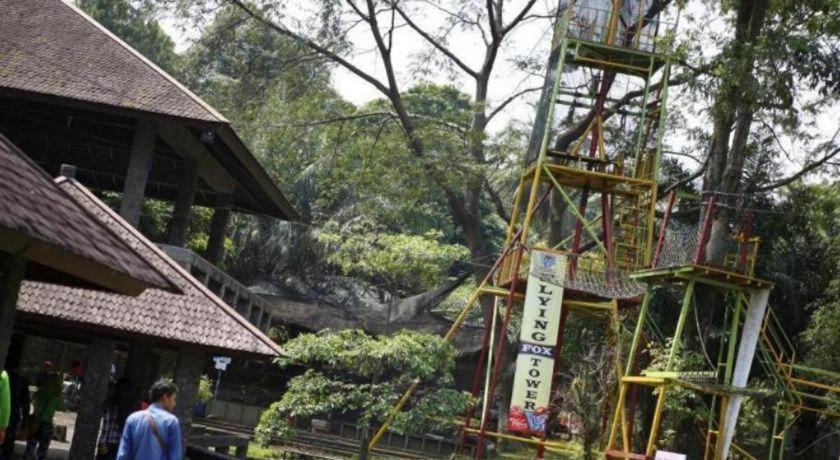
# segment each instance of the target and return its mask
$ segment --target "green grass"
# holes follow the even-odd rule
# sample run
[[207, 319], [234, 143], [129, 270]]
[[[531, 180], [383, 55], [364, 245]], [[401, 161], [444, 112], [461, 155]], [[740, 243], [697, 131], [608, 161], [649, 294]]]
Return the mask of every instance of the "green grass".
[[264, 447], [257, 443], [251, 442], [248, 449], [248, 459], [276, 459], [280, 458], [281, 451], [276, 447]]

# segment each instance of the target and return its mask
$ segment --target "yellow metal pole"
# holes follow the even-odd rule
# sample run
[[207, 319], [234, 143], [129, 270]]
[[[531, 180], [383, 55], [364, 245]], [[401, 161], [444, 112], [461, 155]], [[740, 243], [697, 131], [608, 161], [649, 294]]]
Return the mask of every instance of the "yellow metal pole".
[[521, 175], [515, 192], [514, 201], [511, 213], [510, 221], [506, 236], [505, 245], [507, 246], [510, 242], [515, 232], [515, 228], [518, 223], [519, 217], [519, 209], [521, 202], [521, 198], [524, 185], [524, 175]]
[[646, 450], [646, 455], [650, 457], [654, 454], [656, 447], [664, 407], [667, 384], [662, 384], [659, 388], [660, 391], [655, 408], [654, 416]]
[[644, 247], [643, 258], [643, 266], [648, 267], [652, 264], [651, 257], [651, 248], [653, 244], [654, 235], [655, 207], [657, 199], [657, 188], [655, 185], [651, 187], [650, 196], [650, 201], [648, 205], [646, 218], [647, 232], [647, 241]]
[[[682, 306], [673, 338], [673, 342], [670, 350], [665, 372], [672, 371], [676, 358], [679, 353], [682, 334], [693, 298], [695, 285], [696, 281], [692, 279], [688, 283], [684, 297]], [[656, 447], [664, 407], [667, 384], [663, 384], [660, 388], [647, 447], [647, 455], [653, 455]]]
[[490, 385], [491, 371], [493, 366], [493, 362], [496, 340], [496, 331], [498, 315], [499, 315], [497, 298], [493, 297], [493, 314], [491, 324], [491, 330], [490, 339], [487, 346], [488, 346], [487, 356], [485, 372], [485, 380], [483, 390], [482, 406], [480, 426], [485, 426], [485, 421], [484, 421], [487, 411], [483, 410], [490, 402], [490, 395], [488, 389]]
[[613, 5], [610, 19], [608, 32], [605, 44], [609, 45], [613, 45], [615, 40], [615, 36], [617, 32], [617, 28], [618, 24], [620, 8], [624, 0], [613, 0]]
[[386, 420], [373, 437], [368, 445], [368, 451], [371, 451], [376, 445], [387, 430], [395, 417], [400, 412], [419, 385], [419, 379], [415, 379], [410, 386], [404, 393], [396, 405], [393, 407]]
[[[726, 408], [730, 399], [728, 395], [726, 395], [721, 397], [721, 409], [718, 424], [718, 433], [724, 433], [726, 429], [726, 426], [729, 422], [726, 417]], [[726, 460], [723, 458], [724, 436], [717, 435], [716, 438], [716, 443], [714, 459], [717, 460]]]
[[[626, 383], [620, 380], [619, 383], [619, 394], [616, 409], [614, 414], [609, 436], [607, 446], [607, 450], [615, 449], [618, 431], [618, 428], [624, 418], [624, 404], [626, 397]], [[622, 425], [622, 431], [626, 431], [626, 428]]]
[[546, 175], [552, 183], [560, 195], [567, 204], [572, 212], [582, 225], [589, 235], [602, 251], [606, 254], [607, 250], [594, 231], [588, 224], [587, 220], [580, 213], [576, 206], [571, 199], [565, 192], [562, 187], [553, 176], [545, 164], [543, 167], [546, 171]]

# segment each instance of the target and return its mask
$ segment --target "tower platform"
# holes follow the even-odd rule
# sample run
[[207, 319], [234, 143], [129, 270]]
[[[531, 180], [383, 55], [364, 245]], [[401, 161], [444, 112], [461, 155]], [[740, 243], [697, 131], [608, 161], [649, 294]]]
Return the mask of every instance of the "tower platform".
[[775, 285], [772, 282], [721, 268], [692, 264], [687, 264], [680, 266], [650, 269], [640, 271], [629, 275], [630, 279], [642, 282], [664, 285], [682, 284], [692, 280], [702, 284], [741, 291], [754, 289], [771, 288]]

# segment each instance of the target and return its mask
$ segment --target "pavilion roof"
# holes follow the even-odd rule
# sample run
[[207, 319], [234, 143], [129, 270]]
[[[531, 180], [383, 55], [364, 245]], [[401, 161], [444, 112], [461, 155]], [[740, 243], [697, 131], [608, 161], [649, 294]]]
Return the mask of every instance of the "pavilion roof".
[[73, 178], [59, 177], [56, 181], [77, 203], [93, 214], [152, 265], [174, 282], [184, 294], [178, 294], [158, 289], [148, 289], [136, 298], [83, 288], [64, 286], [47, 282], [25, 281], [22, 285], [18, 303], [18, 312], [47, 321], [62, 321], [95, 331], [130, 337], [143, 336], [161, 341], [196, 345], [220, 351], [274, 356], [286, 354], [280, 347], [220, 299], [155, 245]]
[[[126, 116], [150, 118], [164, 125], [184, 125], [198, 138], [207, 132], [206, 144], [213, 162], [218, 162], [237, 184], [233, 206], [240, 211], [287, 219], [297, 219], [297, 214], [283, 194], [235, 132], [225, 117], [163, 70], [71, 3], [63, 0], [2, 0], [0, 4], [0, 94], [11, 101], [23, 98], [34, 107], [10, 105], [2, 123], [5, 132], [42, 164], [50, 163], [58, 146], [68, 152], [79, 147], [74, 143], [63, 145], [74, 135], [84, 135], [89, 152], [104, 148], [111, 149], [112, 156], [124, 146], [110, 131], [122, 132]], [[43, 152], [37, 151], [16, 138], [23, 135], [17, 123], [48, 130], [53, 147]], [[155, 175], [156, 185], [165, 189], [161, 194], [165, 195], [177, 185]], [[99, 120], [91, 111], [105, 112], [116, 119], [111, 122]], [[197, 197], [197, 201], [207, 205], [214, 201], [202, 194]], [[114, 174], [108, 167], [93, 172], [101, 175]], [[57, 133], [68, 138], [57, 144], [54, 138]], [[67, 108], [58, 111], [43, 104], [60, 105]], [[84, 166], [79, 159], [67, 159], [68, 163]], [[78, 128], [96, 122], [92, 131]], [[121, 177], [113, 176], [110, 181], [120, 183]], [[62, 119], [55, 124], [54, 117]]]
[[52, 179], [32, 160], [0, 133], [0, 251], [19, 255], [45, 269], [39, 270], [40, 277], [61, 278], [68, 274], [72, 284], [89, 283], [126, 294], [137, 295], [149, 286], [172, 290], [177, 290], [162, 272], [149, 263], [68, 195], [53, 183]]
[[0, 54], [3, 64], [0, 68], [0, 86], [150, 112], [213, 122], [226, 123], [227, 119], [161, 69], [71, 4], [58, 0], [4, 0], [5, 6], [0, 17]]

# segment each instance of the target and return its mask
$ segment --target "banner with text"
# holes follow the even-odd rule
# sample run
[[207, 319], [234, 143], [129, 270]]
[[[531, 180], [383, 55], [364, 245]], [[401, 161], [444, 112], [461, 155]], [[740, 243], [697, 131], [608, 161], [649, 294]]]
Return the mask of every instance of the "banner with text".
[[522, 434], [539, 435], [544, 433], [550, 399], [555, 347], [557, 342], [563, 296], [563, 285], [557, 285], [565, 279], [567, 268], [567, 255], [537, 250], [532, 250], [524, 306], [519, 348], [508, 420], [508, 430]]

